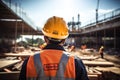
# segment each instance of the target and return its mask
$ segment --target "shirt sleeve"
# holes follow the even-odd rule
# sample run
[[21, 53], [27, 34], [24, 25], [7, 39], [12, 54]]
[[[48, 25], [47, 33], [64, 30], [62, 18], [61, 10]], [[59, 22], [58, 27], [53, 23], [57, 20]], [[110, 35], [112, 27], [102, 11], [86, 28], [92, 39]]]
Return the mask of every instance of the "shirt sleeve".
[[75, 57], [75, 65], [76, 71], [75, 69], [76, 73], [76, 79], [74, 80], [89, 80], [86, 69], [81, 59], [77, 57]]
[[29, 58], [27, 58], [24, 62], [21, 69], [19, 77], [19, 80], [26, 80], [26, 71], [27, 63]]

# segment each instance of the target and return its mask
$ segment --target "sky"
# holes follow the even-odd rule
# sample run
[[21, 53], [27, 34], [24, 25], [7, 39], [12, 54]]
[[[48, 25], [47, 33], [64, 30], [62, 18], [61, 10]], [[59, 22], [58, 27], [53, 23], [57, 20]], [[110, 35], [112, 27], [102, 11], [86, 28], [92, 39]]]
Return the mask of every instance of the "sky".
[[[81, 27], [87, 22], [95, 18], [96, 13], [95, 11], [97, 6], [97, 2], [98, 0], [11, 0], [11, 3], [15, 4], [15, 3], [19, 4], [26, 13], [29, 18], [30, 16], [30, 18], [34, 23], [37, 27], [41, 29], [44, 25], [46, 21], [49, 17], [56, 16], [63, 17], [66, 22], [67, 23], [71, 21], [72, 21], [72, 17], [74, 17], [74, 21], [77, 22], [78, 19], [77, 18], [78, 14], [80, 14], [80, 17]], [[120, 8], [120, 0], [99, 0], [99, 8], [98, 9], [99, 15], [104, 14], [116, 9]]]

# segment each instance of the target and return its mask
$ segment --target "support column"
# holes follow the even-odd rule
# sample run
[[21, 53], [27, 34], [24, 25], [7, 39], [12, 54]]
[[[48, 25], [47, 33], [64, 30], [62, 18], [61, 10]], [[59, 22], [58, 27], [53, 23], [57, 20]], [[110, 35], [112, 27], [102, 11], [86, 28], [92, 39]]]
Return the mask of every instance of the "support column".
[[[24, 23], [22, 21], [22, 35], [25, 35], [24, 34]], [[21, 37], [21, 41], [23, 41], [23, 36]]]
[[96, 49], [98, 47], [98, 43], [97, 45], [98, 42], [97, 39], [98, 41], [97, 37], [98, 39], [97, 33], [96, 31]]
[[104, 39], [103, 43], [105, 44], [102, 45], [106, 46], [105, 43], [106, 31], [104, 29]]
[[[17, 42], [16, 43], [17, 35], [17, 20], [16, 18], [15, 29], [15, 45], [14, 52], [16, 52]], [[17, 2], [16, 4], [16, 14], [17, 12]]]
[[92, 48], [92, 42], [91, 37], [92, 39], [91, 33], [90, 31], [90, 48]]
[[32, 46], [33, 48], [34, 40], [33, 42], [34, 38], [34, 35], [32, 33]]
[[116, 48], [116, 28], [114, 28], [114, 48]]

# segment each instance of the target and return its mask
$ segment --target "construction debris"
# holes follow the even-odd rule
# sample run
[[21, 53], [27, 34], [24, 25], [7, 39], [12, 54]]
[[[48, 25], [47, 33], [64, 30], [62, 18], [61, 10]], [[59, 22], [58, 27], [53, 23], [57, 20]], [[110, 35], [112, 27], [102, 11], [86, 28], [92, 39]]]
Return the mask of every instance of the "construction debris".
[[[79, 49], [75, 49], [69, 52], [72, 53], [69, 55], [74, 56], [78, 56], [81, 60], [82, 58], [83, 63], [85, 64], [89, 79], [92, 80], [106, 80], [106, 79], [108, 80], [108, 78], [106, 78], [106, 74], [108, 75], [110, 72], [111, 74], [109, 75], [117, 76], [116, 78], [114, 78], [112, 77], [113, 80], [119, 80], [118, 78], [119, 75], [120, 77], [120, 66], [117, 65], [117, 67], [115, 63], [108, 61], [108, 58], [107, 57], [109, 56], [110, 59], [110, 57], [108, 54], [107, 56], [106, 54], [104, 59], [100, 58], [100, 57], [96, 50], [92, 49], [84, 49], [84, 51]], [[0, 57], [4, 57], [0, 59], [0, 76], [2, 80], [18, 80], [20, 71], [21, 69], [21, 67], [26, 57], [27, 57], [34, 54], [35, 52], [36, 51], [40, 51], [37, 49], [35, 49], [35, 51], [29, 50], [25, 50], [21, 52], [15, 53], [8, 53], [0, 54]], [[17, 75], [13, 78], [14, 77], [10, 77], [14, 75]], [[8, 77], [10, 78], [5, 78]], [[31, 49], [33, 49], [32, 47]]]

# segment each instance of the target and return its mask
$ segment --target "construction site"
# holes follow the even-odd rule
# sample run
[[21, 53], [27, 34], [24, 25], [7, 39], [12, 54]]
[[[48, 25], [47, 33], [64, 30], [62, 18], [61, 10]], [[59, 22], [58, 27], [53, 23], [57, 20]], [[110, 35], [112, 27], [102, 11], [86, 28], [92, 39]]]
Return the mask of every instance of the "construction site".
[[[97, 16], [97, 8], [96, 11], [96, 20], [91, 21], [91, 22], [86, 25], [81, 27], [80, 14], [77, 15], [77, 21], [75, 21], [73, 16], [72, 21], [71, 21], [67, 23], [69, 28], [69, 36], [66, 40], [65, 44], [64, 45], [65, 50], [69, 52], [71, 56], [76, 56], [80, 58], [83, 62], [87, 71], [87, 74], [89, 78], [89, 80], [120, 80], [120, 8], [117, 9], [112, 11], [108, 13], [101, 16]], [[43, 34], [41, 30], [35, 29], [35, 26], [30, 19], [17, 5], [13, 5], [9, 2], [7, 2], [4, 0], [0, 0], [0, 80], [19, 80], [19, 76], [22, 65], [25, 59], [31, 55], [35, 54], [37, 52], [41, 51], [41, 48], [39, 47], [45, 41], [41, 42], [38, 39], [39, 43], [40, 44], [34, 44], [33, 40], [35, 35], [39, 35], [43, 36]], [[23, 40], [21, 36], [22, 35], [30, 35], [32, 36], [31, 40], [31, 44], [27, 44], [22, 41]], [[103, 55], [102, 59], [100, 53], [99, 55], [99, 50], [102, 45], [104, 48]], [[16, 40], [21, 37], [21, 43]]]

